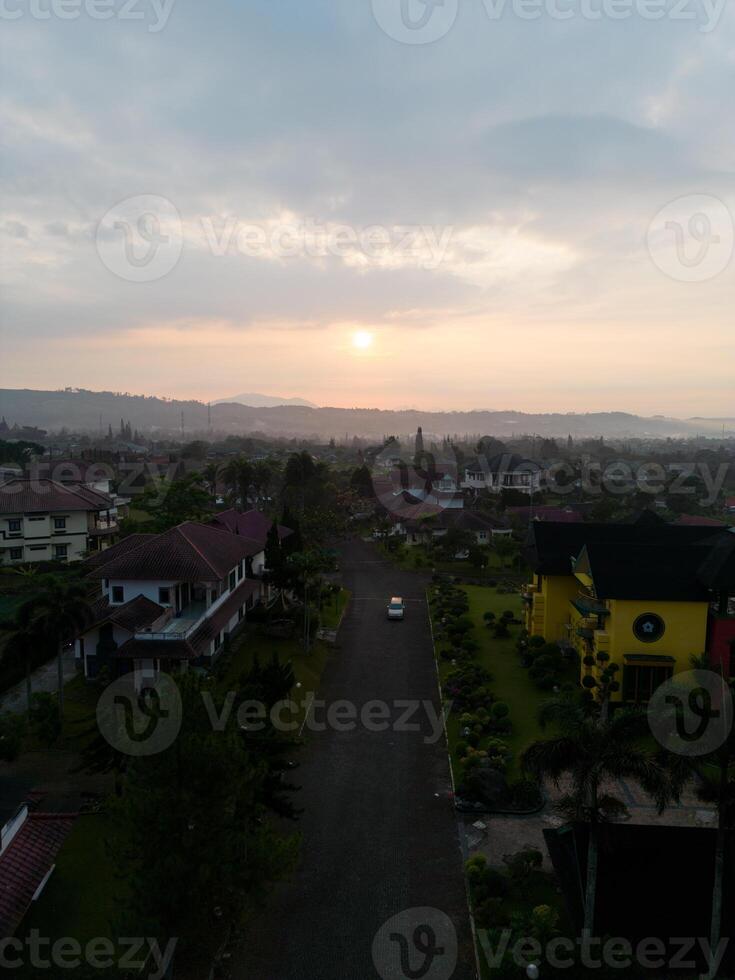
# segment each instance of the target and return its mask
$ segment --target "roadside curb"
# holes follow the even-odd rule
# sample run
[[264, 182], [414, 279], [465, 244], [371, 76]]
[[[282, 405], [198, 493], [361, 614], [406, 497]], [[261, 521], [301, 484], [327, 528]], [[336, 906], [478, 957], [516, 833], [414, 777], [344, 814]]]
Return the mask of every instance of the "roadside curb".
[[459, 818], [454, 803], [456, 796], [456, 786], [447, 729], [447, 717], [444, 711], [444, 702], [442, 693], [439, 663], [437, 656], [429, 591], [432, 584], [428, 583], [426, 587], [426, 601], [432, 644], [432, 652], [434, 660], [440, 707], [442, 713], [444, 736], [452, 790], [452, 806], [456, 823], [460, 848], [460, 856], [462, 860], [462, 875], [472, 936], [477, 980], [482, 977], [479, 950], [479, 944], [476, 926], [472, 908], [468, 878], [464, 868], [467, 850], [464, 823]]

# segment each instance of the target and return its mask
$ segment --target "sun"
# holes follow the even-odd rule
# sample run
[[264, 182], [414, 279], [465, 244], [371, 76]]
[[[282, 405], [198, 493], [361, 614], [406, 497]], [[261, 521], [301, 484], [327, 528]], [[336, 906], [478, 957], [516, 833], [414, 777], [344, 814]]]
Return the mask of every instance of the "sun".
[[372, 334], [366, 331], [358, 331], [352, 335], [352, 343], [354, 347], [361, 350], [365, 350], [371, 347], [374, 341], [374, 338]]

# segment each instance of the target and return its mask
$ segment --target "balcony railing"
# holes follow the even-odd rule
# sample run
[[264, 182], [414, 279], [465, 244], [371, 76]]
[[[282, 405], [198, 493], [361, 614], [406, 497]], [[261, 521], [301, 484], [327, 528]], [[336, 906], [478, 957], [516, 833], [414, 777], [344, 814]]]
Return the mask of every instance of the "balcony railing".
[[162, 641], [186, 639], [190, 635], [198, 628], [207, 611], [206, 602], [191, 602], [176, 616], [172, 615], [161, 629], [161, 621], [154, 625], [160, 626], [157, 630], [143, 631], [135, 634], [136, 639]]

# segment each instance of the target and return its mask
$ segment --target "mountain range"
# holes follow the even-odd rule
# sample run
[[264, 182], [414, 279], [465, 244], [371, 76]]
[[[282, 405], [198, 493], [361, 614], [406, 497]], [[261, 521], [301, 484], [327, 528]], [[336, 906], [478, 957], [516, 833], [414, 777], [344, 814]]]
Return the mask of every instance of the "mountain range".
[[239, 404], [250, 407], [262, 408], [267, 407], [274, 407], [286, 405], [290, 405], [314, 408], [319, 407], [313, 403], [303, 399], [297, 398], [284, 398], [256, 393], [243, 393], [232, 397], [218, 400], [212, 403], [213, 405], [230, 404]]
[[55, 431], [65, 429], [106, 434], [109, 425], [117, 433], [121, 419], [143, 433], [178, 436], [183, 431], [186, 438], [205, 433], [260, 434], [270, 437], [337, 439], [356, 436], [378, 440], [387, 435], [403, 436], [422, 426], [428, 437], [490, 435], [509, 438], [530, 434], [546, 437], [566, 438], [569, 433], [576, 438], [594, 437], [619, 438], [678, 438], [699, 435], [735, 435], [735, 418], [681, 420], [658, 416], [648, 418], [621, 412], [532, 414], [514, 411], [432, 412], [416, 410], [399, 411], [355, 408], [317, 408], [288, 401], [274, 406], [248, 406], [230, 400], [210, 406], [200, 401], [184, 401], [147, 396], [69, 388], [61, 390], [0, 389], [0, 415], [11, 425], [15, 423]]

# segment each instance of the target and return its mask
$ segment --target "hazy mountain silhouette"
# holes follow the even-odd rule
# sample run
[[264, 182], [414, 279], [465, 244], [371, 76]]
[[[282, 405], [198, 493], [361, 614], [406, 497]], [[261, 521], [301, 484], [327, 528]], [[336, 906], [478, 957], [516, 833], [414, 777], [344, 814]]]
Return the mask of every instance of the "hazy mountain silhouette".
[[531, 414], [513, 411], [431, 412], [408, 410], [347, 409], [288, 404], [271, 407], [252, 407], [232, 402], [213, 404], [210, 410], [204, 402], [75, 389], [44, 391], [21, 389], [0, 389], [0, 414], [10, 424], [31, 425], [57, 432], [61, 428], [105, 434], [110, 424], [117, 433], [122, 418], [134, 428], [147, 434], [180, 435], [182, 428], [187, 438], [210, 431], [236, 434], [261, 433], [265, 435], [325, 439], [358, 436], [379, 440], [388, 435], [414, 434], [420, 425], [428, 437], [462, 435], [476, 436], [491, 435], [501, 439], [528, 434], [550, 437], [658, 438], [708, 435], [735, 434], [735, 419], [697, 419], [681, 420], [659, 416], [650, 419], [621, 412], [578, 414], [571, 413]]

